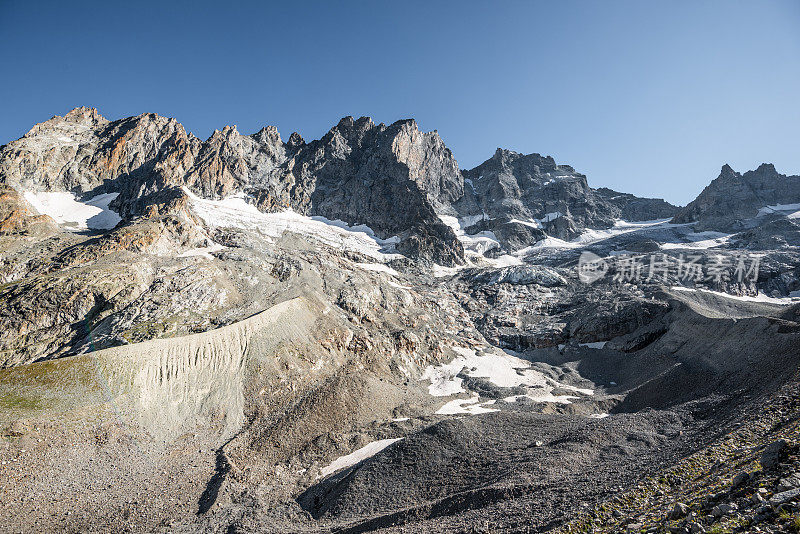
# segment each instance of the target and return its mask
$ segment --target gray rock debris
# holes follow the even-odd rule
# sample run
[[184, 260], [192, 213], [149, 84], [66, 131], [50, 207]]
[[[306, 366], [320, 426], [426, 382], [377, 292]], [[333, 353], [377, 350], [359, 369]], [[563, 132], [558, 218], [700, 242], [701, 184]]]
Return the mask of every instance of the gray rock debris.
[[787, 448], [788, 444], [785, 440], [781, 439], [771, 443], [765, 448], [760, 457], [760, 463], [764, 469], [769, 469], [775, 466], [779, 461], [784, 450]]

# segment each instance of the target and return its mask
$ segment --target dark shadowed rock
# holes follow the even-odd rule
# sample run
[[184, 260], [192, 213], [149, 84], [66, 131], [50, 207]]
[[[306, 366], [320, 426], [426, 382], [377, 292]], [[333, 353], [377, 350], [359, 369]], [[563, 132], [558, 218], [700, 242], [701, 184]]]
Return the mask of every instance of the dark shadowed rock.
[[761, 466], [765, 469], [769, 469], [777, 465], [782, 455], [788, 446], [788, 444], [785, 440], [781, 439], [769, 444], [762, 453], [760, 459]]

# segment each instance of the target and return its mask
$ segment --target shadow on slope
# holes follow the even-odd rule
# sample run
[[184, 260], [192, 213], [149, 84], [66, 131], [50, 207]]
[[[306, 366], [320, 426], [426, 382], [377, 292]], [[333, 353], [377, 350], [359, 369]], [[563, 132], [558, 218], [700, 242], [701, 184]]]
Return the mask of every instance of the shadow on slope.
[[547, 515], [544, 489], [556, 487], [566, 492], [587, 488], [579, 483], [570, 491], [570, 481], [584, 481], [586, 476], [615, 479], [618, 466], [639, 457], [652, 454], [679, 433], [682, 424], [675, 414], [654, 412], [601, 420], [575, 416], [501, 412], [480, 416], [445, 420], [410, 436], [346, 471], [336, 474], [306, 490], [297, 500], [304, 509], [320, 520], [336, 521], [343, 532], [361, 532], [409, 521], [451, 515], [521, 496], [533, 497], [543, 515]]
[[787, 379], [786, 370], [797, 368], [800, 363], [800, 306], [787, 307], [754, 302], [741, 301], [711, 294], [679, 292], [673, 295], [671, 319], [667, 332], [653, 343], [632, 356], [635, 362], [643, 358], [660, 359], [663, 367], [652, 372], [649, 379], [635, 386], [615, 409], [614, 412], [633, 412], [648, 408], [664, 409], [712, 395], [741, 397], [745, 395], [751, 396], [773, 391]]

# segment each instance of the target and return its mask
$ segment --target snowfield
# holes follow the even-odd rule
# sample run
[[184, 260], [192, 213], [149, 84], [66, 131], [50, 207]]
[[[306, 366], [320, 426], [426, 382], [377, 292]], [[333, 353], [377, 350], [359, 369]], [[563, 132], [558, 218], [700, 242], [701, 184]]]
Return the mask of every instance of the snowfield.
[[[556, 388], [567, 389], [583, 395], [594, 395], [594, 390], [579, 388], [559, 383], [532, 369], [527, 361], [497, 349], [489, 348], [480, 355], [475, 349], [455, 346], [451, 348], [459, 355], [449, 363], [436, 366], [427, 366], [420, 380], [430, 380], [429, 393], [434, 396], [448, 396], [465, 393], [461, 378], [457, 376], [466, 367], [465, 375], [485, 378], [497, 386], [511, 388], [520, 386], [525, 388], [525, 394], [510, 397], [505, 400], [509, 403], [524, 398], [539, 402], [553, 402], [567, 404], [577, 397], [565, 395], [555, 396], [551, 392]], [[474, 406], [478, 399], [456, 399], [445, 404], [437, 413], [444, 409], [449, 413], [485, 413], [483, 408], [487, 403]]]
[[466, 234], [465, 229], [483, 219], [485, 215], [472, 216], [459, 219], [452, 216], [439, 215], [440, 220], [452, 228], [458, 239], [462, 244], [466, 253], [472, 253], [483, 256], [487, 251], [501, 247], [500, 243], [495, 234], [490, 231], [483, 231], [472, 235]]
[[661, 244], [661, 248], [665, 250], [674, 249], [707, 249], [717, 247], [725, 244], [730, 240], [731, 235], [718, 232], [707, 231], [702, 232], [687, 234], [683, 237], [689, 238], [689, 242], [683, 243], [665, 243]]
[[118, 214], [109, 208], [109, 204], [117, 197], [119, 193], [109, 193], [98, 195], [84, 202], [79, 201], [73, 193], [65, 192], [25, 192], [23, 196], [39, 214], [51, 216], [59, 225], [71, 230], [106, 230], [114, 228], [122, 219]]
[[211, 200], [203, 199], [184, 189], [195, 212], [207, 225], [214, 227], [240, 228], [257, 232], [269, 238], [278, 239], [286, 231], [293, 232], [309, 237], [335, 248], [361, 253], [380, 261], [386, 261], [402, 256], [390, 252], [398, 238], [380, 239], [366, 225], [350, 226], [341, 221], [334, 221], [318, 216], [311, 217], [298, 214], [290, 210], [278, 213], [263, 213], [247, 201], [247, 196], [242, 192], [220, 200]]
[[378, 263], [368, 263], [358, 262], [354, 264], [360, 268], [366, 270], [376, 272], [381, 272], [395, 277], [400, 276], [400, 273], [394, 269], [384, 264]]
[[178, 257], [202, 257], [208, 259], [213, 259], [211, 253], [220, 251], [225, 249], [226, 247], [216, 243], [214, 243], [208, 247], [201, 247], [188, 250], [178, 255]]
[[570, 241], [563, 240], [549, 236], [530, 247], [534, 249], [549, 248], [581, 248], [623, 234], [654, 228], [667, 228], [677, 226], [669, 223], [669, 219], [637, 222], [630, 222], [619, 219], [615, 222], [614, 226], [608, 229], [601, 230], [587, 229], [578, 237]]
[[762, 217], [774, 213], [782, 214], [793, 219], [800, 218], [800, 203], [795, 203], [793, 204], [780, 204], [762, 207], [757, 213], [756, 217]]
[[[730, 239], [731, 235], [713, 231], [695, 232], [690, 229], [691, 224], [670, 224], [669, 219], [635, 222], [620, 220], [616, 221], [613, 227], [603, 230], [587, 229], [581, 235], [570, 241], [548, 236], [532, 245], [513, 253], [517, 257], [521, 257], [532, 252], [550, 249], [581, 249], [624, 234], [641, 233], [643, 237], [651, 238], [659, 242], [662, 249], [707, 249], [723, 245]], [[615, 251], [617, 255], [624, 251]]]
[[790, 294], [790, 297], [770, 297], [761, 293], [756, 296], [742, 295], [737, 295], [700, 288], [690, 288], [682, 286], [671, 286], [672, 290], [688, 292], [701, 292], [715, 295], [735, 300], [750, 302], [757, 302], [784, 305], [788, 305], [795, 304], [799, 299], [795, 296]]

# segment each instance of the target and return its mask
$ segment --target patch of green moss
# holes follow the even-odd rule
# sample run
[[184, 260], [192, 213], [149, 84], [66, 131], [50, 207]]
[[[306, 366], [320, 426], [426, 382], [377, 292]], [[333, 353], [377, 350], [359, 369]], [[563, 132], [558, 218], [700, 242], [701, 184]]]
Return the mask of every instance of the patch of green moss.
[[18, 395], [13, 392], [7, 392], [4, 394], [0, 395], [0, 409], [5, 411], [16, 410], [38, 410], [44, 408], [44, 403], [39, 399]]
[[800, 514], [795, 514], [792, 518], [789, 525], [790, 531], [794, 532], [795, 533], [800, 533]]

